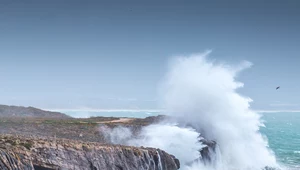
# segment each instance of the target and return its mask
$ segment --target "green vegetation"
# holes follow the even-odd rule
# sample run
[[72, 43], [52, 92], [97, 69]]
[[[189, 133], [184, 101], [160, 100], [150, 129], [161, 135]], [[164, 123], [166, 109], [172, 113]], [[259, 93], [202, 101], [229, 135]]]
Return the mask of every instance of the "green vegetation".
[[21, 143], [21, 145], [23, 145], [26, 149], [30, 150], [32, 148], [33, 144], [32, 142], [24, 142], [26, 143]]
[[[102, 117], [82, 118], [78, 119], [74, 118], [56, 119], [52, 118], [40, 118], [32, 117], [24, 118], [0, 117], [0, 127], [1, 131], [0, 134], [7, 134], [28, 136], [32, 136], [50, 138], [57, 137], [55, 138], [60, 138], [78, 140], [89, 142], [97, 142], [106, 143], [105, 137], [100, 130], [99, 131], [100, 126], [106, 126], [112, 128], [119, 126], [125, 126], [131, 128], [134, 132], [138, 132], [142, 126], [145, 126], [165, 117], [158, 116], [156, 117], [151, 117], [143, 119], [128, 119], [125, 121], [119, 118], [109, 117]], [[8, 141], [12, 145], [22, 145], [28, 149], [30, 149], [30, 144], [31, 143], [27, 144], [21, 141], [16, 143], [12, 141]]]

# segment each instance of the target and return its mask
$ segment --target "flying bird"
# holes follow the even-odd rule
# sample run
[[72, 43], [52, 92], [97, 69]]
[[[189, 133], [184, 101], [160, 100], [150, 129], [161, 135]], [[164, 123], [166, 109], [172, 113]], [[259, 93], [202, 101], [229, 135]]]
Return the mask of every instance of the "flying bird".
[[275, 90], [277, 90], [281, 87], [279, 86], [275, 88], [277, 89]]

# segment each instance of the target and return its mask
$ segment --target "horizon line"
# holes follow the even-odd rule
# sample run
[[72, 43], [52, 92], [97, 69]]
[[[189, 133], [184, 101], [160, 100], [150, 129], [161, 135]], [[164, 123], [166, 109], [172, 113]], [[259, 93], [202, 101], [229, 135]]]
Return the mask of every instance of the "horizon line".
[[[88, 108], [84, 108], [82, 109], [42, 109], [44, 110], [60, 112], [77, 112], [81, 111], [86, 112], [154, 112], [156, 113], [161, 112], [165, 112], [165, 110], [163, 109], [96, 109]], [[251, 110], [258, 113], [271, 113], [286, 112], [290, 112], [295, 113], [300, 112], [300, 110]]]
[[73, 112], [79, 111], [88, 112], [162, 112], [165, 110], [157, 109], [90, 109], [86, 108], [84, 109], [42, 109], [44, 110], [53, 111], [64, 112], [62, 111]]

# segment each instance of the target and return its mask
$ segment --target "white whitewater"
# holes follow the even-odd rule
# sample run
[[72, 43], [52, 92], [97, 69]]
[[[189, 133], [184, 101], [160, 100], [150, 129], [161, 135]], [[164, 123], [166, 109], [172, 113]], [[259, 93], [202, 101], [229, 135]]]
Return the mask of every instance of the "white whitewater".
[[159, 160], [158, 165], [158, 170], [163, 170], [161, 159], [160, 154], [157, 150], [156, 152], [158, 157], [158, 162]]
[[[277, 167], [275, 156], [272, 153], [268, 148], [268, 143], [259, 132], [259, 127], [263, 125], [260, 120], [260, 116], [249, 108], [250, 98], [244, 97], [237, 93], [237, 89], [243, 87], [242, 83], [236, 81], [237, 74], [244, 69], [252, 65], [248, 62], [244, 62], [236, 66], [232, 66], [211, 61], [207, 59], [208, 53], [186, 56], [181, 56], [174, 58], [171, 62], [160, 92], [163, 105], [167, 113], [176, 118], [177, 125], [170, 123], [162, 123], [148, 126], [143, 128], [141, 134], [138, 139], [132, 139], [132, 133], [126, 128], [119, 127], [109, 131], [105, 130], [108, 134], [107, 137], [114, 143], [138, 146], [143, 146], [159, 148], [177, 157], [180, 161], [181, 165], [181, 169], [188, 170], [260, 170], [266, 166]], [[217, 141], [217, 146], [215, 150], [210, 152], [212, 160], [210, 164], [204, 164], [200, 161], [195, 161], [199, 156], [199, 150], [204, 146], [199, 141], [199, 134], [207, 139]]]
[[[262, 124], [260, 120], [260, 116], [249, 108], [249, 103], [251, 99], [240, 95], [235, 91], [239, 88], [243, 87], [242, 83], [236, 81], [237, 74], [244, 69], [250, 67], [251, 63], [243, 61], [240, 65], [234, 66], [214, 62], [206, 59], [210, 52], [188, 56], [180, 56], [175, 58], [171, 63], [167, 74], [163, 84], [162, 91], [163, 103], [168, 113], [178, 118], [182, 123], [186, 123], [191, 125], [204, 135], [206, 139], [214, 140], [218, 143], [219, 149], [219, 159], [211, 169], [232, 170], [260, 169], [266, 166], [276, 166], [276, 162], [275, 157], [268, 148], [268, 144], [259, 132], [259, 128]], [[193, 169], [199, 169], [196, 164]]]

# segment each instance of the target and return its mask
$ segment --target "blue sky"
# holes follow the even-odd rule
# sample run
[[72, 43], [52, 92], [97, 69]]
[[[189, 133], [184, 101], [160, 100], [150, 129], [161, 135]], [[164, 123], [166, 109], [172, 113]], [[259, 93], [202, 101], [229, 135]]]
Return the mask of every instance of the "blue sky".
[[[175, 55], [198, 53], [210, 49], [214, 50], [209, 58], [234, 64], [247, 60], [253, 63], [253, 67], [245, 71], [239, 76], [239, 80], [245, 83], [245, 87], [238, 92], [251, 97], [254, 101], [250, 107], [259, 110], [300, 110], [300, 89], [299, 85], [300, 61], [299, 53], [300, 41], [300, 2], [295, 0], [281, 1], [277, 0], [265, 1], [157, 1], [85, 1], [67, 0], [31, 1], [0, 1], [0, 8], [0, 103], [14, 105], [29, 105], [44, 108], [72, 108], [115, 109], [158, 109], [157, 102], [157, 86], [165, 72], [168, 59]], [[278, 92], [274, 90], [277, 85], [282, 86]]]

